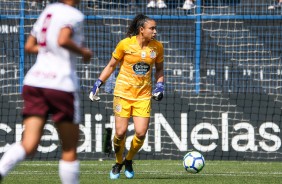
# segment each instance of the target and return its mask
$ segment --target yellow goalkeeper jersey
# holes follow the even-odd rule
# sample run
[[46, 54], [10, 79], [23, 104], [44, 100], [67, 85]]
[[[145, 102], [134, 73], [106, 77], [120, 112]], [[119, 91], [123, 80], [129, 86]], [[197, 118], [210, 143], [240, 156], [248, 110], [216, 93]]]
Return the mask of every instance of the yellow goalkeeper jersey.
[[159, 41], [155, 40], [150, 41], [147, 47], [142, 50], [140, 46], [137, 41], [136, 36], [132, 36], [134, 37], [124, 39], [119, 42], [111, 56], [120, 61], [120, 68], [119, 73], [117, 77], [114, 91], [114, 95], [127, 99], [132, 100], [146, 100], [151, 98], [152, 84], [152, 72], [154, 64], [157, 63], [163, 62], [164, 58], [164, 54], [163, 45]]

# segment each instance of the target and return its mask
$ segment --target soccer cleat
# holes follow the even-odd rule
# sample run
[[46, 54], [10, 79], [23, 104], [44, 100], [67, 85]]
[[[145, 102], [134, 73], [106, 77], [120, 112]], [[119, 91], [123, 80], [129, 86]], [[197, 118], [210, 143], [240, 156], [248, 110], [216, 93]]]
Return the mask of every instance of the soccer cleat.
[[125, 166], [125, 172], [124, 170], [125, 176], [129, 179], [130, 179], [134, 177], [134, 173], [132, 165], [132, 160], [127, 160], [125, 159], [123, 163]]
[[152, 0], [147, 4], [147, 8], [155, 8], [156, 6], [156, 2], [153, 0]]
[[120, 164], [116, 163], [112, 168], [111, 172], [110, 173], [110, 179], [118, 179], [120, 176], [120, 172], [122, 168], [123, 164]]
[[164, 2], [163, 0], [158, 0], [156, 4], [156, 7], [160, 9], [167, 8], [167, 6]]
[[280, 2], [278, 3], [273, 4], [275, 5], [270, 5], [268, 8], [268, 10], [274, 10], [276, 8], [281, 8], [282, 7], [282, 3]]
[[191, 10], [189, 9], [195, 8], [195, 6], [191, 0], [186, 0], [183, 5], [182, 9], [187, 10]]

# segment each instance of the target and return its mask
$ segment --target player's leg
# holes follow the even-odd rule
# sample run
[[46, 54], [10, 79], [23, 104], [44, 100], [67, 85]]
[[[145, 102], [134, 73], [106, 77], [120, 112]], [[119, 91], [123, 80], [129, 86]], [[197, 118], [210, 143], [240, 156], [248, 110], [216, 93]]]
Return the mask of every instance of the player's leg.
[[79, 162], [77, 159], [77, 149], [79, 137], [79, 124], [80, 120], [79, 95], [76, 93], [72, 93], [49, 89], [44, 91], [48, 101], [51, 106], [50, 112], [53, 114], [52, 118], [55, 123], [61, 141], [62, 149], [62, 157], [59, 163], [59, 174], [62, 184], [79, 184]]
[[145, 138], [149, 125], [150, 118], [151, 104], [151, 100], [145, 100], [143, 101], [135, 101], [133, 105], [134, 105], [132, 112], [133, 120], [134, 122], [135, 134], [133, 138], [131, 143], [131, 147], [126, 157], [126, 160], [132, 160], [135, 155], [139, 150], [142, 146], [144, 142]]
[[125, 146], [126, 133], [128, 125], [129, 118], [125, 118], [116, 116], [115, 119], [115, 127], [116, 131], [113, 139], [115, 155], [116, 155], [116, 163], [120, 163], [120, 165], [123, 161], [123, 154]]
[[124, 159], [125, 170], [125, 174], [127, 178], [132, 178], [134, 177], [134, 173], [132, 165], [132, 160], [136, 154], [140, 149], [143, 145], [146, 135], [149, 126], [150, 116], [151, 102], [150, 100], [147, 100], [143, 101], [136, 101], [134, 104], [133, 112], [132, 112], [135, 130], [135, 134], [132, 140], [130, 149], [126, 156], [125, 161]]
[[27, 155], [29, 156], [33, 155], [36, 151], [42, 135], [44, 126], [46, 121], [46, 119], [42, 117], [38, 116], [33, 116], [26, 118], [23, 123], [25, 128], [23, 132], [22, 145], [23, 146], [25, 150]]
[[127, 118], [116, 116], [115, 119], [115, 126], [116, 132], [114, 136], [113, 141], [114, 149], [116, 158], [116, 162], [112, 169], [110, 173], [110, 178], [113, 179], [118, 179], [120, 176], [120, 172], [122, 168], [123, 164], [123, 155], [125, 146], [126, 134], [127, 129], [128, 125], [129, 118]]
[[130, 149], [127, 155], [126, 156], [126, 160], [132, 160], [133, 158], [143, 145], [145, 139], [149, 124], [149, 118], [139, 117], [133, 117], [135, 130], [135, 134], [132, 140]]
[[137, 152], [138, 152], [143, 145], [145, 139], [146, 133], [148, 129], [149, 122], [149, 118], [139, 117], [133, 117], [135, 129], [135, 134], [131, 142], [131, 146], [129, 152], [128, 152], [124, 161], [125, 169], [125, 174], [127, 178], [133, 178], [134, 176], [134, 171], [132, 165], [132, 161]]
[[23, 113], [22, 111], [23, 118], [24, 132], [23, 130], [22, 146], [23, 146], [25, 150], [27, 155], [31, 155], [36, 152], [39, 143], [42, 135], [44, 126], [46, 122], [46, 118], [48, 113], [49, 108], [44, 96], [42, 88], [33, 87], [29, 86], [24, 86], [22, 96], [23, 96], [24, 104]]
[[27, 118], [26, 118], [23, 123], [25, 127], [25, 129], [23, 133], [22, 143], [14, 143], [6, 153], [5, 151], [5, 153], [1, 159], [0, 164], [0, 173], [2, 177], [5, 177], [11, 169], [12, 170], [15, 166], [15, 165], [24, 160], [27, 155], [31, 155], [35, 152], [37, 148], [41, 138], [42, 132], [45, 122], [45, 118], [40, 117], [36, 116], [32, 116]]
[[77, 146], [79, 138], [79, 126], [78, 124], [74, 124], [71, 122], [63, 122], [61, 123], [56, 123], [57, 130], [58, 130], [62, 146], [62, 157], [60, 161], [59, 162], [59, 173], [61, 180], [62, 184], [78, 184], [79, 182], [79, 171], [80, 169], [79, 162], [77, 159]]
[[23, 119], [24, 128], [22, 142], [13, 144], [7, 152], [2, 156], [0, 163], [0, 173], [3, 177], [7, 175], [9, 171], [14, 168], [16, 164], [25, 159], [26, 155], [32, 155], [36, 150], [40, 141], [42, 133], [46, 118], [46, 112], [49, 110], [45, 103], [44, 96], [42, 96], [41, 89], [29, 86], [24, 86], [22, 95], [24, 102], [24, 107], [22, 113], [24, 121]]
[[131, 108], [130, 104], [131, 103], [126, 100], [119, 97], [114, 97], [113, 105], [114, 109], [115, 117], [115, 134], [113, 140], [115, 154], [116, 158], [116, 162], [111, 171], [110, 172], [110, 178], [113, 179], [118, 179], [120, 176], [120, 172], [122, 168], [123, 164], [123, 154], [125, 146], [126, 133], [130, 116], [131, 112]]

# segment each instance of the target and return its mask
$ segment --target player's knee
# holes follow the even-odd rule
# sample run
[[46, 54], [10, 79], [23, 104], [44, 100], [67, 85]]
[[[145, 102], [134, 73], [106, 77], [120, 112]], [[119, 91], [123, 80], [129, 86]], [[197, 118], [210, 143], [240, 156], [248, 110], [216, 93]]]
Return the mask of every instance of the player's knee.
[[144, 140], [146, 138], [146, 134], [140, 133], [135, 133], [136, 138], [138, 138], [140, 140]]
[[115, 136], [118, 140], [123, 140], [125, 138], [126, 134], [126, 132], [117, 132], [116, 131]]

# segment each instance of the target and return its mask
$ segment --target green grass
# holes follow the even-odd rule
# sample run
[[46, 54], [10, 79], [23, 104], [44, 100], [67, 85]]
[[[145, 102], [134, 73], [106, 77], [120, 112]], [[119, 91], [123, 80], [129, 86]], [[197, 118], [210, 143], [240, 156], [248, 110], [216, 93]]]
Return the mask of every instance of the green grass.
[[[135, 175], [134, 179], [126, 179], [123, 173], [121, 173], [121, 178], [117, 180], [109, 180], [109, 172], [113, 163], [112, 161], [81, 161], [81, 184], [105, 184], [109, 183], [120, 184], [158, 184], [187, 183], [191, 184], [198, 183], [219, 184], [223, 183], [230, 184], [236, 183], [251, 184], [260, 184], [258, 183], [269, 184], [282, 183], [282, 163], [278, 162], [260, 162], [238, 161], [206, 161], [206, 166], [199, 174], [190, 174], [185, 171], [182, 165], [181, 161], [169, 160], [136, 160], [134, 165]], [[60, 183], [58, 175], [58, 162], [44, 161], [25, 161], [14, 169], [4, 180], [2, 184], [53, 184]]]

